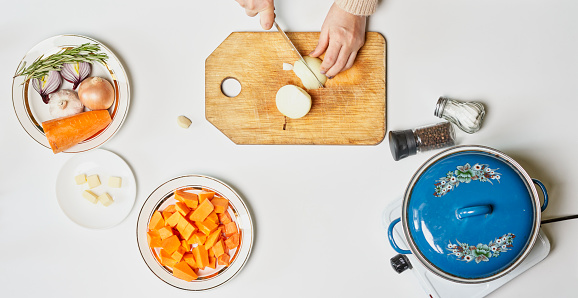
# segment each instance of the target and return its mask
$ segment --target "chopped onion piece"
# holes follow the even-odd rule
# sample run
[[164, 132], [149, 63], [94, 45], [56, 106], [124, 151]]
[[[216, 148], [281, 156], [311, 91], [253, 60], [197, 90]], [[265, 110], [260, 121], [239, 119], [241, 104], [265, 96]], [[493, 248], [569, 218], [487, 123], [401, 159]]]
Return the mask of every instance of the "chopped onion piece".
[[289, 71], [287, 70], [293, 70], [293, 65], [289, 63], [283, 63], [283, 70]]

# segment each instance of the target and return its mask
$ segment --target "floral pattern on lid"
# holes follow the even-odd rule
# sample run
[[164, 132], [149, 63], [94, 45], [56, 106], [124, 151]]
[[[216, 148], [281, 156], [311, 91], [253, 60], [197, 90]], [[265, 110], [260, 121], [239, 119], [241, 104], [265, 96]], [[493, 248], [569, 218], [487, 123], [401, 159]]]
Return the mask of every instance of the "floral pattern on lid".
[[486, 164], [480, 164], [476, 163], [472, 168], [468, 162], [463, 166], [457, 166], [456, 171], [449, 171], [446, 176], [439, 179], [435, 184], [435, 192], [433, 196], [440, 197], [457, 187], [461, 183], [469, 183], [472, 181], [478, 180], [481, 182], [489, 182], [493, 184], [491, 180], [496, 180], [500, 183], [500, 173], [496, 172], [499, 169], [492, 169]]
[[468, 262], [475, 260], [477, 264], [483, 261], [488, 262], [491, 257], [499, 257], [501, 253], [506, 252], [513, 246], [513, 240], [516, 235], [509, 233], [497, 238], [486, 245], [481, 243], [477, 244], [477, 246], [471, 246], [466, 243], [461, 243], [456, 239], [457, 244], [453, 244], [450, 242], [446, 248], [451, 252], [447, 255], [455, 255], [460, 260]]

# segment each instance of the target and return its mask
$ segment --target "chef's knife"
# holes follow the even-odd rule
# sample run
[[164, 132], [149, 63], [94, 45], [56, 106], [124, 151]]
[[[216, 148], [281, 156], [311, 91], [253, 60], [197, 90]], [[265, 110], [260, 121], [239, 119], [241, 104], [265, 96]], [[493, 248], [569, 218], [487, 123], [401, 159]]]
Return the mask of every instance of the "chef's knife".
[[321, 89], [325, 87], [323, 85], [312, 70], [303, 58], [302, 56], [293, 44], [286, 34], [279, 26], [275, 21], [274, 24], [277, 29], [290, 46], [294, 52], [298, 55], [299, 59], [307, 68], [313, 75], [317, 81]]

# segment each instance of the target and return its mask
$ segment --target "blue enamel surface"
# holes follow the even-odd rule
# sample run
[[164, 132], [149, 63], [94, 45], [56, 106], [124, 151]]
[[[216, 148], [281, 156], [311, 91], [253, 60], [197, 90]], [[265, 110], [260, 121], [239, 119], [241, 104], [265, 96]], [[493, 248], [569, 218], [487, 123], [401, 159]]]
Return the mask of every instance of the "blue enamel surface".
[[[450, 155], [437, 161], [424, 171], [415, 184], [408, 200], [406, 221], [413, 241], [422, 255], [436, 267], [445, 272], [461, 278], [471, 279], [488, 277], [500, 272], [516, 261], [525, 250], [534, 229], [535, 212], [531, 189], [522, 175], [507, 162], [496, 156], [476, 151], [466, 151]], [[468, 183], [461, 183], [452, 190], [439, 197], [435, 196], [435, 183], [449, 172], [466, 165], [484, 164], [500, 173], [499, 181], [492, 179], [492, 183], [473, 180]], [[509, 233], [514, 234], [513, 245], [496, 257], [489, 257], [487, 262], [482, 260], [478, 263], [474, 260], [467, 262], [451, 254], [447, 244], [467, 243], [471, 246], [487, 244]], [[492, 210], [489, 214], [458, 219], [456, 211], [464, 208], [490, 205]]]

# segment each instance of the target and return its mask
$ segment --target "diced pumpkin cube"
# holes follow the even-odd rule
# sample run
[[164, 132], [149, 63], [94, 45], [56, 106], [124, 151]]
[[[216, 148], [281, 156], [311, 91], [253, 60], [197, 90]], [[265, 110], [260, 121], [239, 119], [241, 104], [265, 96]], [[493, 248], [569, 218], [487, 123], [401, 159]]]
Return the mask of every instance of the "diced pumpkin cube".
[[195, 222], [195, 224], [200, 231], [207, 235], [208, 235], [217, 229], [218, 225], [209, 220], [206, 220], [202, 222]]
[[195, 232], [196, 228], [194, 225], [190, 224], [188, 224], [181, 233], [182, 238], [186, 240], [190, 239], [193, 233]]
[[217, 229], [214, 231], [209, 235], [207, 237], [205, 244], [205, 249], [209, 249], [216, 243], [220, 236], [221, 232], [221, 230], [219, 229]]
[[235, 233], [225, 240], [225, 245], [226, 245], [228, 249], [233, 249], [239, 246], [240, 237], [238, 233]]
[[208, 191], [204, 191], [200, 193], [199, 192], [198, 197], [199, 203], [203, 203], [204, 201], [208, 199], [209, 200], [213, 199], [213, 198], [215, 194], [216, 193]]
[[183, 216], [178, 212], [174, 212], [166, 221], [165, 223], [170, 226], [174, 228], [178, 223], [179, 221]]
[[222, 240], [220, 239], [211, 247], [211, 251], [212, 251], [214, 256], [217, 258], [223, 254], [225, 253], [224, 250], [224, 245]]
[[181, 245], [181, 243], [178, 237], [179, 236], [173, 235], [163, 240], [161, 245], [164, 250], [166, 250], [167, 253], [171, 254], [175, 252]]
[[206, 218], [214, 209], [214, 207], [210, 201], [211, 200], [204, 200], [191, 214], [189, 218], [192, 221], [199, 222], [203, 222]]
[[212, 199], [211, 202], [214, 206], [214, 212], [219, 213], [223, 213], [227, 210], [228, 204], [228, 200], [224, 198], [218, 197], [216, 197]]
[[167, 266], [173, 268], [176, 263], [176, 262], [171, 256], [171, 254], [170, 254], [163, 249], [161, 249], [159, 255], [161, 264], [165, 266]]
[[196, 232], [191, 236], [187, 242], [192, 245], [196, 244], [199, 245], [204, 245], [204, 244], [206, 240], [206, 236], [204, 233], [200, 232]]
[[169, 237], [173, 235], [174, 235], [174, 233], [171, 227], [165, 226], [158, 230], [159, 235], [162, 241]]
[[224, 232], [227, 237], [228, 237], [238, 232], [238, 230], [235, 222], [232, 222], [225, 224]]
[[175, 204], [177, 211], [177, 212], [181, 213], [181, 215], [185, 216], [192, 210], [183, 202], [178, 202]]
[[219, 223], [219, 219], [217, 213], [215, 211], [211, 212], [207, 217], [206, 220], [209, 220], [218, 225]]
[[194, 269], [198, 268], [192, 252], [186, 252], [183, 257], [183, 259], [190, 267]]
[[162, 211], [170, 212], [172, 213], [176, 212], [176, 206], [172, 204], [168, 206]]
[[191, 225], [191, 221], [190, 223], [185, 217], [181, 216], [177, 224], [177, 230], [182, 234], [185, 229], [188, 226], [186, 225]]
[[159, 211], [155, 211], [152, 216], [149, 222], [148, 228], [150, 229], [148, 230], [156, 230], [162, 228], [164, 225], [164, 220], [161, 213]]
[[187, 252], [191, 250], [192, 247], [191, 244], [188, 243], [187, 240], [181, 240], [181, 245]]
[[197, 274], [194, 271], [186, 262], [179, 262], [174, 265], [173, 270], [173, 275], [178, 278], [184, 280], [188, 282], [192, 281], [198, 278]]
[[223, 265], [228, 266], [230, 263], [230, 258], [228, 254], [224, 253], [223, 254], [219, 256], [217, 260], [219, 265]]
[[226, 224], [232, 222], [232, 219], [229, 213], [227, 212], [222, 213], [218, 214], [219, 220], [221, 224]]
[[205, 249], [203, 245], [200, 245], [193, 248], [193, 253], [195, 260], [196, 263], [199, 269], [203, 269], [207, 266], [209, 265], [208, 253], [206, 249]]
[[175, 198], [179, 201], [185, 203], [188, 207], [192, 209], [196, 209], [198, 205], [199, 201], [198, 200], [197, 194], [184, 191], [185, 190], [177, 190], [175, 193]]
[[147, 241], [149, 245], [149, 247], [155, 248], [156, 247], [161, 247], [162, 243], [162, 241], [159, 234], [157, 230], [152, 230], [148, 232], [147, 233]]
[[216, 269], [216, 258], [211, 256], [209, 256], [209, 264], [206, 266], [213, 269]]
[[166, 225], [166, 219], [167, 221], [169, 217], [170, 219], [170, 216], [172, 216], [174, 212], [162, 211], [161, 212], [161, 213], [165, 222]]
[[185, 250], [186, 249], [181, 246], [180, 246], [176, 249], [175, 253], [174, 251], [171, 256], [174, 260], [178, 262], [181, 261], [182, 258], [186, 252]]

